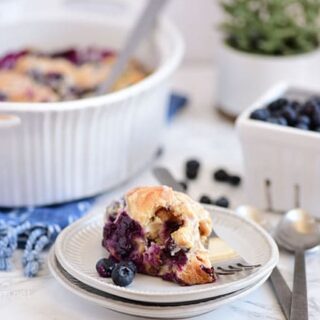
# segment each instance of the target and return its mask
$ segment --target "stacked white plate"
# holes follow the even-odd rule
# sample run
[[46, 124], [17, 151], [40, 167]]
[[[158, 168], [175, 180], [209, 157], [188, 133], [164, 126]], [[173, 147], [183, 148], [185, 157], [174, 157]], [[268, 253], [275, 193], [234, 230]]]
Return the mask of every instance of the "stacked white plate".
[[224, 240], [251, 264], [260, 265], [260, 267], [250, 270], [238, 272], [233, 275], [220, 275], [215, 283], [209, 284], [183, 287], [157, 278], [138, 274], [131, 285], [125, 288], [114, 285], [112, 280], [99, 277], [95, 269], [95, 264], [101, 257], [105, 257], [107, 253], [101, 246], [103, 223], [104, 218], [102, 214], [84, 218], [68, 227], [61, 233], [49, 255], [49, 267], [54, 277], [67, 289], [84, 299], [112, 310], [136, 316], [167, 319], [192, 317], [211, 311], [222, 305], [229, 303], [246, 295], [262, 285], [267, 279], [278, 260], [278, 249], [272, 238], [260, 227], [224, 209], [208, 206], [215, 230], [220, 237]]

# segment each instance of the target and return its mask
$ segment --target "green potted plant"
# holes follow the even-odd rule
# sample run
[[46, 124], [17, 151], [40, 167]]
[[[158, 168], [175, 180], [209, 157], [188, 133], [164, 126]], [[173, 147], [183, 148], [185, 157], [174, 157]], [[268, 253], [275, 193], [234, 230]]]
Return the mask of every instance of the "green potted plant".
[[278, 81], [288, 81], [303, 85], [320, 85], [320, 0], [221, 0], [220, 4], [225, 14], [225, 19], [221, 26], [221, 30], [223, 35], [218, 55], [218, 83], [217, 98], [218, 107], [230, 115], [236, 116], [261, 94]]

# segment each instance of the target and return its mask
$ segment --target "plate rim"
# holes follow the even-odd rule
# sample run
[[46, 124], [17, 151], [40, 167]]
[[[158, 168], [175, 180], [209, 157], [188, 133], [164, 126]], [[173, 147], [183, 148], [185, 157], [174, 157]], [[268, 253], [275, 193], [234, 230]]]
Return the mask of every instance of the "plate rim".
[[[180, 306], [145, 306], [137, 305], [133, 303], [116, 300], [109, 298], [103, 297], [103, 300], [98, 301], [97, 294], [91, 292], [87, 292], [85, 289], [80, 287], [80, 291], [75, 289], [76, 284], [71, 285], [70, 280], [65, 277], [60, 270], [57, 271], [58, 268], [55, 262], [56, 257], [54, 248], [52, 248], [49, 253], [48, 258], [48, 266], [52, 276], [68, 291], [89, 302], [95, 304], [113, 311], [122, 313], [128, 315], [140, 317], [155, 318], [147, 312], [157, 311], [157, 317], [163, 319], [170, 319], [189, 318], [210, 312], [221, 306], [231, 303], [246, 296], [263, 285], [268, 279], [272, 271], [262, 277], [254, 284], [229, 294], [223, 298], [222, 296], [220, 300], [218, 300], [219, 298], [199, 303]], [[193, 313], [187, 316], [181, 314], [184, 310], [184, 313], [189, 306], [191, 308]], [[194, 310], [199, 305], [203, 306], [206, 305], [206, 309], [196, 313]], [[131, 308], [131, 312], [120, 310], [121, 307]], [[125, 305], [124, 306], [116, 305], [117, 301]], [[107, 307], [106, 303], [110, 304]], [[177, 314], [177, 311], [181, 312]], [[82, 281], [76, 279], [80, 282]], [[86, 286], [90, 286], [85, 284]]]
[[103, 219], [103, 213], [96, 214], [87, 218], [84, 218], [67, 227], [58, 237], [54, 246], [56, 256], [59, 262], [67, 272], [77, 279], [86, 284], [97, 289], [104, 291], [108, 290], [112, 294], [132, 300], [143, 301], [147, 297], [149, 301], [156, 302], [166, 302], [173, 301], [177, 302], [184, 301], [193, 301], [195, 294], [210, 297], [215, 296], [214, 291], [218, 291], [217, 295], [221, 294], [221, 292], [228, 293], [240, 289], [255, 282], [255, 279], [268, 273], [277, 264], [279, 257], [279, 253], [277, 245], [270, 235], [262, 228], [255, 223], [235, 214], [233, 211], [213, 206], [208, 205], [204, 206], [210, 211], [210, 214], [214, 214], [218, 211], [224, 215], [228, 215], [242, 223], [244, 223], [248, 225], [265, 239], [270, 249], [270, 257], [267, 263], [261, 267], [260, 272], [255, 272], [247, 277], [238, 280], [232, 285], [236, 288], [232, 290], [226, 290], [230, 285], [229, 283], [221, 284], [219, 288], [215, 287], [215, 290], [207, 286], [204, 288], [195, 288], [198, 286], [193, 286], [194, 290], [184, 291], [182, 287], [179, 286], [176, 290], [164, 293], [154, 292], [149, 290], [133, 289], [129, 287], [120, 287], [113, 284], [99, 281], [78, 270], [65, 259], [64, 260], [62, 246], [68, 235], [73, 230], [84, 224], [96, 223], [99, 219]]

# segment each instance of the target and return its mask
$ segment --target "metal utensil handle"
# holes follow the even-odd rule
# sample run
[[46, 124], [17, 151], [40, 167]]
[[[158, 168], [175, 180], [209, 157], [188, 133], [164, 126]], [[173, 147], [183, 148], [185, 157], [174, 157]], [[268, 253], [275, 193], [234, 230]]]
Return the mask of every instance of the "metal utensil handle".
[[167, 2], [169, 0], [149, 0], [148, 4], [140, 17], [138, 21], [129, 35], [126, 41], [125, 46], [121, 51], [110, 73], [105, 81], [100, 85], [98, 89], [98, 93], [101, 94], [108, 93], [115, 82], [119, 77], [127, 65], [127, 64], [133, 53], [138, 46], [140, 42], [148, 32], [150, 32], [156, 20], [156, 18], [161, 10]]
[[284, 314], [287, 320], [291, 319], [290, 318], [290, 311], [292, 295], [290, 290], [287, 284], [282, 275], [277, 267], [275, 267], [272, 272], [270, 278], [270, 279], [279, 303]]
[[170, 171], [165, 168], [161, 167], [157, 167], [153, 169], [153, 172], [158, 181], [162, 184], [172, 187], [175, 191], [182, 192], [184, 193], [185, 191], [183, 188], [176, 180], [172, 175]]
[[295, 253], [294, 279], [293, 285], [292, 298], [290, 317], [290, 320], [307, 320], [308, 318], [307, 290], [306, 282], [305, 261], [305, 256], [303, 250], [297, 250]]

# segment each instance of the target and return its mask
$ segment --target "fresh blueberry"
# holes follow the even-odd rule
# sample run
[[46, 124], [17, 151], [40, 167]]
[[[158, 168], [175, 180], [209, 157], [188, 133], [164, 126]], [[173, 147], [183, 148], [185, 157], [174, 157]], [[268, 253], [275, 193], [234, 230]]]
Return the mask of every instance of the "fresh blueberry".
[[210, 197], [206, 195], [202, 195], [199, 200], [200, 203], [207, 204], [212, 204], [212, 201]]
[[280, 98], [270, 103], [267, 108], [272, 112], [279, 111], [288, 104], [288, 100], [284, 98]]
[[302, 130], [309, 130], [309, 126], [303, 123], [298, 123], [295, 127]]
[[127, 286], [132, 283], [133, 279], [134, 279], [135, 273], [126, 263], [120, 263], [113, 269], [111, 277], [114, 283], [119, 286], [123, 287]]
[[288, 122], [286, 118], [281, 116], [277, 118], [278, 120], [278, 124], [282, 126], [287, 126], [288, 124]]
[[135, 275], [137, 272], [137, 267], [135, 263], [131, 261], [128, 261], [124, 263], [134, 272]]
[[213, 175], [214, 180], [221, 182], [225, 182], [229, 180], [229, 174], [223, 169], [219, 169], [215, 171]]
[[186, 163], [185, 169], [186, 171], [186, 177], [191, 180], [193, 180], [197, 178], [200, 166], [200, 162], [198, 160], [192, 159], [193, 160], [188, 160]]
[[300, 115], [297, 120], [297, 123], [304, 124], [308, 126], [310, 126], [311, 122], [310, 118], [308, 116], [304, 115]]
[[217, 206], [224, 207], [224, 208], [228, 208], [229, 206], [229, 200], [225, 197], [221, 197], [219, 198], [213, 203]]
[[99, 260], [96, 264], [96, 270], [100, 276], [105, 278], [107, 277], [111, 277], [112, 272], [115, 267], [117, 264], [114, 258], [112, 257], [108, 257], [110, 258], [103, 258]]
[[200, 166], [200, 162], [199, 161], [195, 159], [190, 159], [192, 160], [188, 160], [186, 163], [186, 167], [190, 169], [199, 169]]
[[312, 119], [312, 125], [315, 127], [319, 127], [320, 125], [320, 110], [318, 110], [314, 112], [311, 119]]
[[267, 122], [273, 124], [275, 124], [279, 125], [279, 121], [278, 117], [271, 117], [267, 119]]
[[183, 181], [180, 181], [179, 183], [185, 192], [187, 191], [188, 187], [187, 182]]
[[282, 115], [285, 119], [289, 125], [293, 125], [297, 122], [297, 118], [298, 116], [296, 110], [291, 107], [293, 106], [289, 106], [289, 105], [285, 107], [282, 113]]
[[250, 116], [250, 118], [255, 120], [266, 121], [270, 115], [270, 113], [268, 109], [262, 108], [263, 109], [258, 109], [253, 111]]
[[231, 176], [230, 176], [228, 180], [231, 185], [236, 186], [240, 185], [241, 181], [241, 177], [237, 175], [233, 175]]
[[306, 115], [310, 117], [312, 117], [315, 112], [319, 109], [317, 102], [315, 100], [309, 99], [311, 100], [306, 101], [301, 110], [302, 114]]
[[302, 106], [300, 102], [295, 100], [291, 101], [291, 106], [294, 110], [299, 111]]

